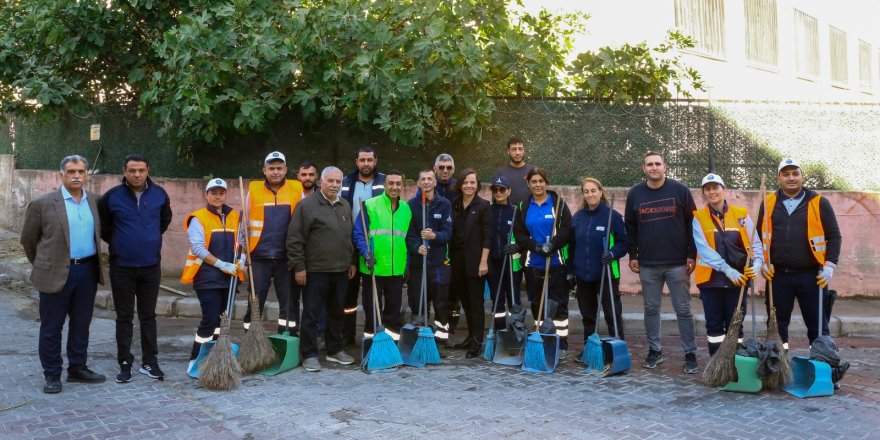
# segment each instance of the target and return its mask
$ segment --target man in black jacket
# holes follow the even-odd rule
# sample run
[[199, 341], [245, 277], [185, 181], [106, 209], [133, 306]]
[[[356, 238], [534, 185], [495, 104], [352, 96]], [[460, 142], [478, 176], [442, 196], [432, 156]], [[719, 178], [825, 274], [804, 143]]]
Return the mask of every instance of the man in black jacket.
[[660, 311], [663, 285], [667, 284], [676, 315], [684, 357], [684, 372], [694, 374], [700, 371], [695, 357], [697, 350], [693, 317], [690, 305], [691, 298], [689, 292], [690, 274], [695, 268], [696, 249], [692, 233], [693, 212], [697, 209], [689, 188], [682, 183], [666, 177], [667, 165], [661, 153], [648, 151], [643, 157], [642, 167], [646, 180], [635, 185], [628, 191], [624, 215], [630, 246], [630, 269], [639, 275], [644, 305], [644, 321], [650, 349], [642, 366], [651, 370], [664, 360], [661, 349], [661, 326]]
[[764, 203], [759, 211], [758, 222], [764, 247], [765, 263], [761, 273], [768, 281], [773, 283], [774, 305], [776, 309], [778, 326], [784, 349], [788, 349], [788, 328], [795, 299], [797, 299], [807, 329], [810, 343], [820, 335], [829, 335], [828, 324], [829, 315], [827, 309], [822, 320], [822, 329], [818, 328], [818, 309], [819, 295], [828, 296], [828, 286], [839, 261], [842, 238], [831, 202], [812, 190], [803, 188], [804, 176], [798, 162], [793, 159], [783, 159], [778, 166], [777, 180], [781, 189], [768, 195], [765, 204], [771, 213], [769, 222], [765, 222]]
[[[445, 347], [449, 337], [447, 300], [451, 273], [448, 257], [448, 244], [451, 238], [452, 228], [451, 203], [435, 191], [436, 180], [434, 170], [421, 170], [418, 182], [420, 193], [408, 201], [412, 215], [410, 226], [407, 232], [406, 241], [409, 254], [409, 275], [407, 293], [409, 306], [413, 316], [419, 315], [421, 308], [421, 287], [423, 264], [427, 267], [426, 276], [428, 304], [432, 304], [435, 313], [433, 324], [439, 347]], [[422, 197], [424, 197], [424, 221], [423, 214]]]
[[149, 164], [145, 156], [129, 155], [124, 159], [122, 184], [110, 189], [101, 198], [98, 205], [101, 227], [101, 238], [108, 243], [110, 255], [110, 276], [114, 306], [117, 314], [116, 325], [117, 359], [121, 368], [115, 382], [124, 383], [131, 381], [131, 370], [134, 359], [131, 349], [135, 308], [136, 303], [141, 336], [142, 364], [138, 371], [154, 379], [163, 380], [164, 374], [159, 367], [157, 359], [158, 351], [156, 317], [155, 312], [161, 275], [161, 257], [162, 235], [167, 230], [172, 218], [169, 196], [161, 186], [157, 185], [148, 177]]

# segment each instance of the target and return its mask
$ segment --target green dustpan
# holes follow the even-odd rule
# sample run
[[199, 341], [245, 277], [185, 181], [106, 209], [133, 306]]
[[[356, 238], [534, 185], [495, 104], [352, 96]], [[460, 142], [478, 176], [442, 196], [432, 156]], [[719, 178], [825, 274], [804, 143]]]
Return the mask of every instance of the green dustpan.
[[285, 330], [282, 334], [271, 335], [267, 337], [271, 343], [276, 355], [275, 359], [271, 365], [264, 369], [259, 371], [258, 374], [273, 376], [292, 369], [300, 365], [301, 360], [300, 351], [300, 338], [295, 336], [291, 336], [289, 330]]
[[292, 303], [293, 299], [291, 294], [288, 304], [288, 314], [284, 333], [267, 336], [276, 354], [275, 359], [269, 366], [262, 370], [258, 371], [258, 374], [273, 376], [298, 367], [301, 361], [300, 346], [300, 338], [296, 336], [291, 336], [290, 329], [290, 311], [293, 307]]
[[738, 355], [735, 355], [735, 367], [737, 372], [738, 380], [730, 382], [720, 389], [724, 391], [748, 393], [758, 393], [762, 388], [762, 384], [761, 380], [757, 375], [757, 370], [759, 362], [758, 358]]

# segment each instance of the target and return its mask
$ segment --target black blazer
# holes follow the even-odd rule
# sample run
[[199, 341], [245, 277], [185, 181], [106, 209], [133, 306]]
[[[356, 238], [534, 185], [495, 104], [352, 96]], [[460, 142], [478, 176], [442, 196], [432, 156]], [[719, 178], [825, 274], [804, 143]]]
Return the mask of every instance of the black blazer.
[[[476, 195], [467, 208], [463, 207], [462, 196], [453, 201], [452, 211], [453, 225], [457, 225], [463, 215], [464, 217], [464, 228], [453, 227], [453, 235], [452, 244], [458, 243], [463, 235], [464, 241], [464, 262], [465, 272], [468, 277], [479, 278], [479, 266], [483, 249], [490, 249], [492, 236], [492, 214], [489, 202]], [[454, 261], [454, 255], [451, 264], [461, 264], [461, 262]]]

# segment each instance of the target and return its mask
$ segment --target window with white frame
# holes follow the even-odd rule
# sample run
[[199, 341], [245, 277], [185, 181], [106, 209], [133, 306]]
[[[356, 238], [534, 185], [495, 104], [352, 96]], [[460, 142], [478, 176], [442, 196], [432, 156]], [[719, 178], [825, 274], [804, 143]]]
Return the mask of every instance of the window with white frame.
[[873, 77], [872, 72], [872, 50], [871, 45], [864, 41], [859, 40], [859, 73], [861, 90], [865, 92], [872, 92], [872, 81]]
[[844, 85], [848, 84], [847, 48], [847, 33], [833, 26], [829, 26], [830, 46], [831, 79], [833, 83]]
[[775, 67], [778, 65], [778, 43], [777, 10], [776, 0], [744, 0], [745, 26], [746, 45], [745, 49], [747, 60], [763, 65]]
[[794, 19], [796, 52], [796, 66], [798, 74], [806, 77], [815, 78], [819, 77], [819, 32], [817, 19], [795, 8], [794, 13]]
[[677, 27], [696, 39], [695, 50], [712, 56], [725, 57], [726, 53], [724, 26], [724, 9], [723, 0], [675, 0], [675, 19]]

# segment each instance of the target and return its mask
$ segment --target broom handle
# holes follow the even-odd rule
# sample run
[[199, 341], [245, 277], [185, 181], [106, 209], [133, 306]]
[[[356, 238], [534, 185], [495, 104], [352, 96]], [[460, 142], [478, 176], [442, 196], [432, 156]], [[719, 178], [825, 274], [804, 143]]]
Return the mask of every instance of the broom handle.
[[507, 267], [507, 259], [505, 258], [502, 263], [502, 268], [499, 274], [498, 282], [498, 286], [495, 293], [496, 293], [495, 298], [493, 303], [492, 314], [493, 319], [491, 321], [490, 329], [493, 330], [495, 329], [495, 314], [497, 310], [497, 307], [501, 293], [503, 282], [504, 277]]
[[[509, 256], [510, 263], [508, 267], [508, 271], [510, 282], [510, 301], [508, 305], [505, 309], [509, 311], [515, 303], [514, 290], [513, 262], [513, 255]], [[517, 205], [513, 203], [513, 209], [511, 221], [511, 226], [508, 235], [507, 243], [510, 243], [513, 235], [515, 219], [516, 219]], [[509, 258], [505, 258], [505, 262], [506, 260]]]
[[612, 278], [611, 268], [610, 265], [605, 265], [605, 271], [607, 275], [609, 282], [608, 284], [609, 298], [612, 313], [614, 329], [614, 335], [615, 339], [620, 339], [619, 334], [618, 323], [616, 315], [616, 309], [613, 288], [613, 286], [611, 282]]
[[[610, 265], [605, 265], [606, 269], [602, 275], [607, 274], [609, 293], [609, 299], [611, 304], [614, 327], [614, 337], [619, 339], [616, 318], [616, 314], [613, 295], [612, 279], [610, 269]], [[606, 249], [610, 250], [610, 241], [611, 227], [615, 197], [612, 193], [609, 205], [609, 211], [603, 244], [603, 254]], [[601, 297], [604, 287], [600, 281], [600, 289], [598, 294], [598, 298], [596, 324], [598, 327], [598, 313], [602, 308], [601, 301]], [[603, 277], [601, 281], [605, 281]]]
[[551, 257], [547, 255], [545, 262], [545, 271], [543, 284], [542, 289], [541, 299], [539, 303], [538, 319], [536, 319], [536, 332], [539, 332], [540, 328], [539, 319], [546, 320], [544, 304], [545, 304], [548, 288], [549, 273], [550, 265], [550, 261]]
[[[378, 331], [378, 326], [382, 325], [381, 317], [379, 311], [379, 306], [378, 297], [374, 267], [370, 269], [370, 271], [372, 286], [372, 291], [374, 310], [373, 316], [374, 334]], [[369, 231], [368, 231], [365, 218], [365, 204], [363, 200], [359, 200], [360, 208], [360, 214], [362, 227], [364, 231], [365, 242], [368, 249], [368, 253], [372, 254], [370, 247]]]
[[[243, 252], [246, 257], [249, 282], [251, 298], [256, 298], [252, 270], [252, 263], [250, 259], [249, 240], [249, 232], [244, 234], [245, 241], [245, 245], [243, 248]], [[240, 195], [242, 203], [244, 204], [245, 200], [244, 186], [242, 177], [239, 176]], [[252, 311], [256, 313], [260, 321], [262, 321], [262, 314], [262, 310]]]
[[[421, 307], [425, 326], [428, 326], [427, 287], [427, 255], [422, 257], [423, 263], [422, 265], [421, 288], [420, 296], [421, 300]], [[425, 231], [427, 222], [426, 219], [427, 212], [426, 201], [426, 196], [424, 190], [421, 192], [422, 212], [422, 230]], [[428, 241], [423, 239], [422, 241], [424, 246], [428, 249]]]
[[[761, 185], [760, 189], [761, 193], [761, 201], [763, 209], [763, 215], [761, 225], [756, 227], [761, 227], [765, 223], [769, 222], [772, 214], [768, 209], [766, 201], [766, 176], [762, 173]], [[767, 284], [768, 305], [770, 310], [774, 309], [773, 292], [773, 280], [771, 279]], [[763, 264], [770, 268], [771, 263], [770, 258], [770, 252], [769, 248], [770, 240], [768, 240], [768, 248], [766, 254], [766, 260]]]
[[[231, 326], [234, 304], [234, 297], [238, 279], [237, 275], [232, 275], [230, 278], [230, 283], [228, 293], [226, 309], [226, 328], [227, 332], [231, 330]], [[240, 255], [241, 248], [239, 238], [242, 232], [243, 222], [242, 224], [243, 215], [239, 214], [239, 222], [236, 234], [236, 239], [234, 245], [233, 257], [237, 262]]]

